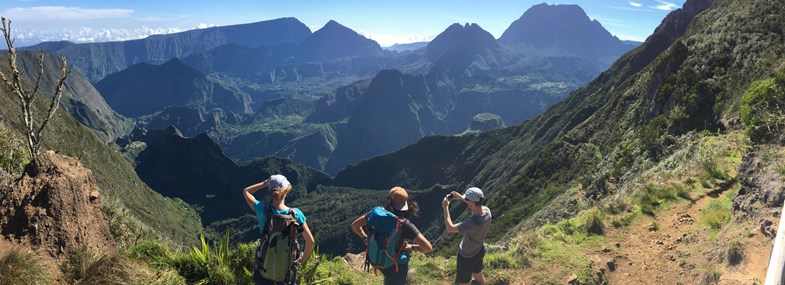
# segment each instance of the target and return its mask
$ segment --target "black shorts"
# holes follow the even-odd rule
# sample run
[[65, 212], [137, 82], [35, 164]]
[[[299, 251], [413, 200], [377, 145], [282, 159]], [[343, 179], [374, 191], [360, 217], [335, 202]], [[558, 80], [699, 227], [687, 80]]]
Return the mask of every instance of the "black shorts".
[[456, 282], [459, 283], [469, 283], [472, 279], [472, 273], [478, 273], [482, 272], [483, 268], [483, 261], [485, 253], [484, 247], [482, 247], [480, 251], [472, 257], [468, 258], [462, 256], [458, 253], [457, 259]]

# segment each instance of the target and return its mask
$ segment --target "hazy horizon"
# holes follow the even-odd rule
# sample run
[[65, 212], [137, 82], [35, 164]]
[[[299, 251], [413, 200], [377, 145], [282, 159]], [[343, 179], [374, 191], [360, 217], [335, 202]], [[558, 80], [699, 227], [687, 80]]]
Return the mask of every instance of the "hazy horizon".
[[[312, 31], [319, 29], [330, 20], [334, 20], [385, 46], [425, 41], [429, 41], [453, 23], [476, 23], [498, 38], [508, 26], [532, 6], [543, 2], [528, 0], [524, 1], [500, 0], [478, 3], [470, 1], [447, 2], [443, 1], [397, 1], [393, 3], [364, 2], [360, 1], [312, 2], [234, 1], [230, 3], [217, 3], [213, 1], [192, 1], [185, 5], [163, 1], [132, 1], [68, 0], [64, 1], [42, 0], [12, 0], [0, 2], [0, 15], [13, 20], [14, 33], [17, 46], [26, 46], [45, 41], [99, 42], [137, 39], [156, 34], [166, 34], [201, 28], [249, 23], [288, 17], [294, 17], [306, 24]], [[614, 35], [623, 40], [643, 41], [670, 11], [680, 8], [685, 0], [671, 1], [654, 0], [638, 1], [596, 1], [586, 0], [564, 1], [548, 1], [547, 4], [576, 4], [582, 7], [590, 18], [598, 21]]]

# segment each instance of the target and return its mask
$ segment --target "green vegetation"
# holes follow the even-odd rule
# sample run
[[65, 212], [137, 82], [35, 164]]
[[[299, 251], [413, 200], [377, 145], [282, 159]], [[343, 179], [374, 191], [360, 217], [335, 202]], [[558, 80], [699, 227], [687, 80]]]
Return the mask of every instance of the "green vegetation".
[[[188, 252], [174, 253], [166, 246], [156, 241], [144, 241], [128, 249], [124, 254], [128, 259], [149, 265], [160, 280], [165, 277], [181, 280], [190, 284], [252, 284], [253, 259], [257, 245], [253, 243], [241, 243], [232, 247], [229, 243], [229, 235], [227, 231], [222, 238], [213, 242], [213, 246], [202, 236], [198, 245], [191, 247]], [[298, 284], [365, 284], [365, 278], [350, 268], [339, 258], [328, 260], [326, 256], [321, 254], [317, 245], [312, 253], [311, 257], [298, 267]]]
[[15, 178], [22, 174], [25, 165], [30, 162], [30, 156], [25, 150], [25, 144], [22, 135], [7, 126], [4, 122], [0, 121], [0, 171], [4, 171], [6, 172]]
[[707, 207], [701, 211], [701, 222], [708, 226], [711, 230], [717, 231], [721, 229], [726, 224], [727, 224], [730, 218], [730, 209], [733, 198], [737, 191], [734, 190], [725, 195], [711, 201]]
[[184, 279], [169, 271], [160, 271], [156, 273], [151, 270], [144, 264], [130, 260], [120, 255], [98, 253], [86, 248], [82, 248], [71, 254], [62, 264], [61, 269], [68, 283], [75, 284], [108, 284], [113, 285], [136, 284], [148, 284], [165, 285], [184, 284]]
[[13, 247], [3, 254], [0, 258], [0, 284], [13, 285], [42, 285], [51, 283], [47, 275], [46, 269], [38, 257], [34, 253], [21, 250], [17, 247]]
[[743, 261], [744, 257], [744, 244], [739, 238], [734, 238], [729, 241], [726, 246], [726, 259], [729, 265], [733, 266], [739, 264]]
[[723, 273], [716, 267], [712, 264], [705, 264], [702, 268], [703, 271], [700, 282], [700, 285], [709, 285], [718, 284]]
[[747, 127], [746, 131], [752, 141], [756, 143], [763, 143], [772, 140], [782, 140], [782, 134], [785, 129], [785, 113], [782, 112], [785, 107], [785, 73], [780, 73], [775, 77], [761, 80], [751, 83], [749, 88], [742, 97], [742, 103], [739, 109], [740, 117]]
[[[587, 231], [587, 226], [591, 220], [580, 217], [596, 217], [601, 216], [598, 209], [592, 209], [581, 213], [578, 217], [563, 220], [555, 224], [546, 225], [541, 228], [537, 239], [536, 258], [532, 263], [533, 272], [537, 272], [532, 279], [537, 283], [560, 283], [559, 279], [572, 273], [576, 274], [581, 282], [592, 282], [592, 262], [584, 252], [599, 249], [605, 245], [604, 237]], [[555, 273], [553, 266], [558, 265]]]

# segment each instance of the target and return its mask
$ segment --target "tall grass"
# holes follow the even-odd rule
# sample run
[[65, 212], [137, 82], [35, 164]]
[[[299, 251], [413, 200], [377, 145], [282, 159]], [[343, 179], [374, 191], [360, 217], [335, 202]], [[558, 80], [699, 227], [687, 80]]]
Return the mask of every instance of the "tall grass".
[[728, 264], [732, 266], [740, 264], [744, 258], [744, 245], [740, 239], [734, 238], [729, 241], [726, 248], [726, 257]]
[[596, 207], [591, 209], [581, 212], [579, 216], [581, 230], [587, 234], [593, 234], [600, 235], [604, 234], [605, 230], [605, 225], [604, 221], [605, 215], [602, 209]]
[[4, 254], [0, 259], [0, 284], [13, 285], [39, 285], [51, 283], [46, 272], [45, 267], [34, 253], [25, 251], [18, 248], [13, 248]]
[[729, 221], [731, 204], [733, 195], [735, 195], [736, 191], [731, 191], [727, 194], [711, 201], [706, 208], [702, 210], [700, 216], [702, 223], [708, 226], [713, 230], [719, 230]]
[[114, 285], [146, 284], [167, 285], [184, 284], [184, 279], [170, 271], [163, 271], [156, 274], [143, 264], [115, 254], [105, 254], [95, 252], [87, 248], [83, 247], [70, 254], [66, 260], [61, 264], [61, 269], [68, 284], [91, 284]]

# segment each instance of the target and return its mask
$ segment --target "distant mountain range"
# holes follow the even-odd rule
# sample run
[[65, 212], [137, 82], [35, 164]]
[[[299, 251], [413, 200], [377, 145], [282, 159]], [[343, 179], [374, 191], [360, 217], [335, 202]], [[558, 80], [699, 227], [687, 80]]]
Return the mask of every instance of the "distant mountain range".
[[45, 43], [23, 48], [27, 50], [49, 50], [65, 56], [71, 60], [70, 65], [78, 70], [92, 82], [96, 82], [102, 79], [107, 75], [124, 69], [134, 64], [140, 63], [161, 64], [175, 57], [182, 57], [212, 49], [222, 45], [233, 43], [251, 47], [301, 42], [312, 33], [306, 25], [294, 18], [283, 18], [255, 23], [191, 30], [183, 32], [163, 35], [155, 35], [142, 39], [118, 42], [71, 44], [66, 42], [52, 43]]
[[[479, 113], [484, 118], [499, 117], [496, 126], [517, 124], [540, 113], [574, 89], [593, 78], [603, 65], [596, 54], [577, 55], [560, 46], [550, 47], [515, 41], [499, 41], [477, 24], [452, 24], [423, 48], [404, 53], [386, 51], [373, 41], [334, 21], [329, 21], [324, 27], [296, 42], [286, 42], [253, 47], [229, 42], [158, 66], [141, 63], [106, 77], [96, 85], [112, 107], [122, 114], [139, 119], [140, 126], [153, 129], [175, 124], [187, 136], [195, 136], [202, 132], [209, 132], [233, 159], [243, 163], [267, 155], [283, 156], [333, 174], [347, 166], [380, 154], [395, 151], [424, 137], [437, 134], [456, 134], [474, 130], [470, 127]], [[561, 13], [578, 18], [554, 30], [548, 25], [535, 26], [551, 34], [565, 33], [566, 26], [595, 31], [599, 23], [590, 21], [578, 6], [559, 6], [537, 5], [517, 21], [524, 24], [523, 29], [514, 23], [504, 35], [526, 35], [533, 20]], [[611, 42], [632, 49], [606, 32], [597, 35], [611, 37], [600, 42]], [[587, 45], [599, 45], [585, 38]]]
[[394, 44], [390, 46], [384, 47], [383, 48], [387, 50], [395, 51], [399, 52], [416, 50], [427, 46], [429, 42], [414, 42], [412, 43]]

